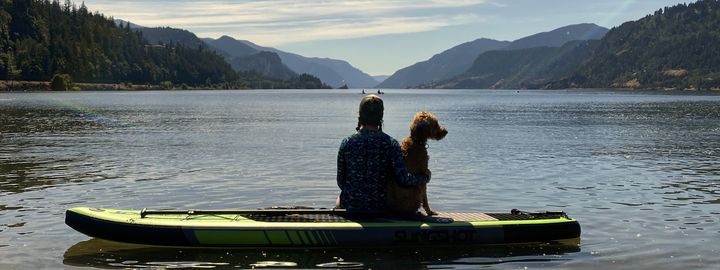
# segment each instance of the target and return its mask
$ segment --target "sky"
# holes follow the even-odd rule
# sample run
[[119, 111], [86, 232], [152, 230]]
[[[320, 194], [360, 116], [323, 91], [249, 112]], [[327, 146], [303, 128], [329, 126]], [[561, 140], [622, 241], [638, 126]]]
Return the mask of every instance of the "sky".
[[690, 1], [664, 0], [401, 0], [367, 0], [345, 1], [323, 0], [272, 0], [250, 1], [212, 0], [208, 1], [188, 0], [84, 0], [86, 6], [91, 10], [147, 27], [167, 26], [189, 30], [200, 37], [216, 38], [225, 35], [238, 39], [248, 40], [257, 44], [311, 57], [325, 57], [344, 60], [370, 75], [390, 75], [399, 69], [430, 58], [434, 55], [459, 44], [481, 38], [487, 38], [511, 41], [529, 35], [576, 23], [593, 23], [609, 28], [615, 27], [627, 21], [636, 20], [661, 8]]

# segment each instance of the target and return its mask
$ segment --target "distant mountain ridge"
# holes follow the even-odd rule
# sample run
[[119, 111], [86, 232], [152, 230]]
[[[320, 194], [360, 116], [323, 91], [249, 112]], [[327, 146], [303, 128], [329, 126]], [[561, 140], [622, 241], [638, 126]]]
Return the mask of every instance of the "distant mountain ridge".
[[246, 40], [237, 40], [228, 36], [223, 36], [217, 39], [202, 39], [209, 45], [229, 53], [233, 56], [243, 56], [253, 52], [267, 51], [277, 53], [284, 64], [297, 73], [305, 73], [313, 75], [319, 78], [324, 82], [336, 88], [347, 84], [351, 88], [373, 87], [378, 83], [369, 75], [354, 67], [345, 61], [327, 58], [319, 58], [307, 57], [292, 53], [285, 52], [274, 48], [261, 46]]
[[218, 49], [229, 56], [234, 57], [242, 57], [247, 56], [258, 53], [262, 51], [238, 41], [228, 36], [223, 36], [218, 39], [204, 38], [201, 39], [204, 43], [216, 49]]
[[590, 23], [582, 23], [580, 24], [575, 24], [562, 27], [549, 31], [535, 34], [515, 40], [503, 49], [506, 50], [513, 50], [540, 47], [560, 47], [570, 41], [581, 40], [600, 40], [609, 30], [609, 29]]
[[206, 44], [193, 33], [187, 30], [168, 27], [157, 27], [153, 28], [137, 26], [133, 29], [135, 29], [143, 34], [143, 37], [153, 44], [166, 43], [174, 43], [183, 45], [183, 46], [191, 48], [206, 47]]
[[116, 25], [120, 27], [125, 27], [127, 24], [131, 29], [138, 28], [144, 28], [144, 26], [142, 26], [120, 19], [115, 19], [113, 20]]
[[401, 88], [414, 87], [420, 85], [432, 85], [447, 80], [463, 73], [470, 67], [478, 56], [488, 51], [499, 50], [514, 50], [538, 47], [559, 47], [571, 40], [590, 40], [599, 39], [607, 33], [608, 29], [594, 24], [584, 23], [561, 27], [547, 32], [539, 33], [518, 39], [512, 42], [495, 40], [483, 38], [474, 41], [461, 44], [434, 56], [430, 59], [399, 70], [378, 86], [384, 88]]
[[377, 81], [377, 82], [381, 83], [386, 80], [386, 79], [390, 77], [389, 75], [376, 75], [371, 77]]
[[399, 70], [378, 85], [379, 88], [402, 88], [411, 87], [435, 81], [438, 81], [450, 78], [467, 70], [478, 55], [486, 51], [500, 49], [506, 47], [510, 42], [482, 38], [461, 44], [436, 55], [429, 59]]
[[[188, 48], [204, 48], [208, 50], [213, 50], [218, 54], [224, 57], [225, 59], [235, 71], [244, 72], [254, 71], [263, 76], [274, 79], [285, 80], [297, 75], [281, 62], [280, 58], [275, 53], [269, 52], [261, 52], [248, 47], [243, 49], [241, 46], [227, 46], [230, 52], [210, 46], [204, 41], [199, 38], [193, 33], [187, 30], [168, 27], [155, 27], [153, 28], [136, 25], [135, 30], [141, 32], [144, 38], [153, 44], [179, 44]], [[220, 41], [221, 46], [225, 42], [229, 41]], [[129, 22], [120, 21], [125, 23]]]
[[258, 53], [246, 56], [240, 56], [231, 58], [230, 63], [234, 70], [239, 71], [247, 71], [245, 72], [254, 71], [262, 75], [275, 79], [287, 80], [297, 75], [297, 74], [284, 65], [279, 57], [276, 53], [263, 51]]
[[636, 21], [627, 22], [608, 31], [601, 40], [583, 41], [571, 41], [559, 48], [545, 47], [507, 51], [491, 51], [481, 54], [468, 71], [449, 80], [426, 86], [436, 88], [519, 88], [542, 89], [587, 88], [664, 89], [720, 90], [720, 15], [720, 0], [700, 0], [690, 4], [681, 4], [661, 9]]
[[512, 89], [545, 88], [557, 78], [567, 75], [576, 69], [598, 45], [599, 41], [595, 40], [576, 40], [571, 41], [560, 47], [537, 47], [524, 49], [488, 51], [479, 56], [468, 71], [449, 80], [425, 86], [432, 88], [475, 89]]

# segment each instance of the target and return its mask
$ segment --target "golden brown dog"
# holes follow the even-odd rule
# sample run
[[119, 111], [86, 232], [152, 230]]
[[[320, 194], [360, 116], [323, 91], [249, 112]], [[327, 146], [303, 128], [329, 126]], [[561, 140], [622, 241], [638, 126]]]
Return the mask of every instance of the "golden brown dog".
[[[443, 126], [439, 124], [437, 119], [431, 112], [419, 112], [415, 114], [410, 126], [410, 136], [404, 138], [401, 144], [401, 149], [408, 172], [412, 174], [420, 174], [424, 173], [431, 177], [431, 173], [428, 167], [429, 157], [427, 150], [427, 139], [440, 140], [446, 136], [448, 132]], [[418, 209], [422, 207], [427, 215], [436, 215], [437, 213], [431, 210], [428, 203], [426, 188], [425, 184], [414, 187], [402, 186], [394, 181], [389, 181], [388, 185], [387, 200], [388, 211], [405, 214], [413, 214], [418, 213]]]

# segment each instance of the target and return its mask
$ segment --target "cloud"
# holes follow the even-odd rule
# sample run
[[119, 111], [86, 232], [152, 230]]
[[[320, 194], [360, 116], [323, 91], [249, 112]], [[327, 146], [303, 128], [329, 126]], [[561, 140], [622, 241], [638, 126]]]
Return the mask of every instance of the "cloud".
[[313, 0], [309, 1], [283, 0], [248, 1], [169, 1], [165, 0], [147, 1], [128, 1], [86, 0], [86, 5], [91, 9], [144, 26], [171, 26], [190, 30], [201, 36], [216, 37], [227, 34], [235, 37], [273, 46], [287, 43], [316, 40], [355, 38], [391, 34], [427, 31], [449, 26], [467, 24], [484, 20], [472, 11], [472, 7], [488, 3], [487, 0], [370, 0], [344, 1]]

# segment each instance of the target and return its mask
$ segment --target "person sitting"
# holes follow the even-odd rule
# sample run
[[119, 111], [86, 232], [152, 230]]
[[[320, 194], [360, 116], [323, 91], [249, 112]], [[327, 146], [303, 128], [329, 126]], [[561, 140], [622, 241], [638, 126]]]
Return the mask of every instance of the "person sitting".
[[336, 201], [336, 207], [345, 209], [349, 211], [378, 212], [386, 211], [386, 189], [388, 181], [397, 181], [400, 185], [415, 186], [428, 183], [430, 179], [430, 172], [413, 175], [407, 172], [398, 141], [382, 131], [382, 121], [384, 108], [382, 99], [375, 95], [367, 95], [361, 101], [359, 107], [359, 114], [357, 132], [343, 140], [339, 148], [337, 159], [337, 183], [341, 191]]

